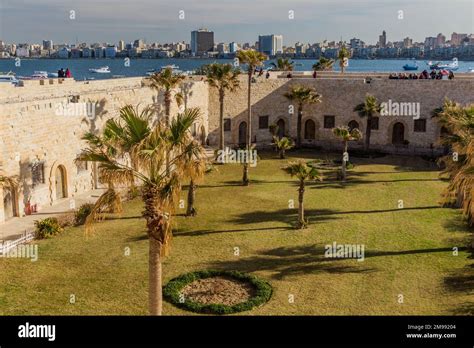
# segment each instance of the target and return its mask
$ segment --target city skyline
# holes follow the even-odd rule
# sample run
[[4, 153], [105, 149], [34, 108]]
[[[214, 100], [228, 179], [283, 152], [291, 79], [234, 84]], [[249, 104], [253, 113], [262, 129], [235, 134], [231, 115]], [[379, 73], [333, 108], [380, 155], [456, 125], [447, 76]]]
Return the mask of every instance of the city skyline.
[[[205, 0], [196, 4], [189, 0], [177, 0], [171, 5], [162, 1], [140, 0], [132, 3], [124, 2], [117, 6], [110, 0], [83, 0], [79, 2], [59, 0], [25, 0], [20, 3], [10, 0], [0, 0], [0, 39], [9, 42], [39, 42], [50, 38], [54, 43], [95, 42], [106, 42], [117, 43], [120, 39], [129, 42], [141, 37], [148, 42], [169, 42], [190, 41], [190, 32], [202, 27], [208, 28], [216, 33], [215, 42], [246, 42], [253, 43], [258, 40], [258, 35], [283, 34], [285, 47], [293, 45], [298, 41], [312, 43], [325, 40], [332, 41], [347, 40], [357, 38], [374, 45], [383, 29], [387, 32], [387, 41], [399, 41], [409, 37], [420, 43], [426, 37], [442, 33], [448, 36], [453, 32], [464, 33], [474, 33], [474, 6], [471, 0], [456, 0], [456, 4], [437, 0], [428, 7], [425, 2], [418, 0], [412, 1], [400, 0], [381, 3], [374, 0], [344, 0], [332, 1], [324, 0], [315, 5], [313, 1], [299, 0], [286, 4], [278, 4], [265, 0], [245, 6], [246, 1], [227, 3]], [[75, 19], [69, 19], [70, 11], [74, 11]], [[294, 11], [294, 19], [289, 19], [289, 11]], [[403, 11], [403, 19], [399, 19], [399, 11]], [[17, 25], [20, 16], [22, 27]], [[457, 21], [451, 21], [454, 14]], [[241, 26], [236, 30], [236, 24]]]

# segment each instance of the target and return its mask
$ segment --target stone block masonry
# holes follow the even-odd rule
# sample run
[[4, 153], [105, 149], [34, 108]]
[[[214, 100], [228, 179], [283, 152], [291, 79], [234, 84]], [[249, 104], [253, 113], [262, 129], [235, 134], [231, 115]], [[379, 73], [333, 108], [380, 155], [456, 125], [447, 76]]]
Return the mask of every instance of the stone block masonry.
[[[0, 223], [11, 218], [24, 216], [28, 204], [38, 210], [100, 186], [93, 164], [76, 164], [75, 159], [85, 145], [81, 138], [86, 131], [100, 131], [107, 120], [118, 116], [120, 108], [128, 104], [144, 106], [153, 105], [157, 108], [157, 116], [162, 115], [164, 106], [163, 95], [145, 86], [142, 78], [117, 79], [88, 81], [76, 81], [69, 79], [49, 79], [41, 81], [24, 81], [20, 88], [0, 83], [0, 167], [3, 175], [20, 177], [20, 188], [14, 192], [0, 187]], [[391, 152], [423, 153], [435, 150], [441, 129], [431, 117], [432, 110], [441, 106], [446, 97], [465, 104], [474, 102], [474, 78], [465, 77], [451, 81], [427, 80], [388, 80], [387, 76], [375, 76], [369, 84], [360, 75], [346, 76], [323, 74], [317, 78], [278, 78], [273, 73], [270, 80], [260, 76], [252, 86], [252, 103], [253, 107], [252, 134], [258, 146], [268, 146], [272, 140], [267, 125], [279, 124], [284, 135], [296, 138], [296, 104], [294, 114], [289, 113], [289, 101], [282, 95], [296, 84], [313, 87], [322, 97], [322, 103], [305, 107], [303, 113], [303, 131], [304, 143], [309, 146], [336, 147], [340, 144], [332, 135], [331, 126], [356, 125], [364, 132], [366, 120], [359, 117], [353, 110], [356, 105], [362, 102], [367, 93], [375, 95], [380, 102], [419, 103], [421, 124], [408, 116], [379, 116], [378, 128], [372, 132], [372, 147]], [[219, 104], [217, 90], [208, 86], [203, 77], [193, 76], [186, 79], [177, 91], [184, 95], [186, 108], [199, 107], [203, 116], [193, 127], [193, 134], [206, 145], [217, 146], [219, 134]], [[241, 87], [233, 93], [227, 93], [224, 106], [225, 118], [230, 119], [230, 131], [225, 131], [226, 145], [238, 145], [245, 136], [243, 122], [247, 122], [247, 91], [246, 76], [241, 76]], [[57, 105], [69, 106], [79, 103], [94, 103], [94, 118], [86, 114], [76, 115], [58, 114]], [[171, 115], [177, 114], [179, 106], [173, 101]], [[398, 143], [393, 144], [396, 135]]]

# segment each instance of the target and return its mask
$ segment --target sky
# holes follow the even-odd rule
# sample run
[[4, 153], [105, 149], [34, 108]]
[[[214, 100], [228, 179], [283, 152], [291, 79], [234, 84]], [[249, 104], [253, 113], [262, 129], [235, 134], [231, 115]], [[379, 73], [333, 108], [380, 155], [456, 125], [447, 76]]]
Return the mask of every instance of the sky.
[[[97, 42], [117, 43], [121, 39], [127, 42], [140, 38], [145, 39], [147, 43], [160, 42], [190, 41], [190, 32], [201, 27], [207, 28], [215, 32], [215, 42], [255, 42], [261, 34], [282, 34], [284, 45], [292, 45], [296, 42], [312, 43], [324, 40], [349, 40], [354, 37], [359, 38], [369, 44], [375, 44], [382, 30], [386, 30], [388, 41], [399, 41], [408, 36], [417, 41], [423, 41], [426, 36], [435, 36], [441, 32], [449, 38], [452, 32], [465, 33], [474, 33], [474, 0], [243, 0], [46, 0], [0, 0], [0, 40], [8, 42], [40, 42], [44, 39], [51, 39], [54, 43]], [[71, 20], [71, 11], [74, 11], [75, 18]], [[290, 11], [294, 14], [292, 19]]]

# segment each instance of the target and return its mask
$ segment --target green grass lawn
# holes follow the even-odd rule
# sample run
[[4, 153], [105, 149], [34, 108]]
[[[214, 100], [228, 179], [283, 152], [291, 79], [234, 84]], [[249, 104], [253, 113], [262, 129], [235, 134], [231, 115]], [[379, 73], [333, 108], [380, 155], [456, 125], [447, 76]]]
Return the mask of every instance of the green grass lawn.
[[[242, 172], [240, 165], [218, 166], [198, 189], [196, 207], [199, 215], [193, 218], [177, 217], [171, 254], [163, 264], [165, 281], [184, 273], [202, 269], [222, 269], [249, 272], [269, 281], [275, 290], [269, 303], [243, 314], [258, 315], [437, 315], [474, 314], [474, 263], [466, 247], [470, 235], [458, 211], [439, 207], [440, 194], [447, 183], [438, 179], [439, 173], [420, 159], [387, 157], [373, 160], [355, 159], [355, 168], [350, 171], [348, 183], [342, 185], [333, 179], [334, 173], [328, 173], [325, 182], [308, 184], [305, 196], [306, 213], [310, 220], [310, 227], [300, 231], [292, 228], [297, 216], [297, 183], [280, 169], [288, 160], [280, 160], [268, 152], [249, 173], [253, 181], [250, 187], [239, 186]], [[98, 224], [93, 236], [85, 236], [82, 228], [69, 228], [61, 235], [49, 240], [39, 241], [39, 260], [35, 263], [25, 259], [0, 259], [0, 315], [40, 314], [93, 315], [122, 314], [147, 315], [147, 258], [148, 248], [144, 220], [140, 218], [141, 201], [127, 202], [122, 216]], [[354, 259], [329, 259], [324, 257], [324, 246], [334, 242], [341, 244], [364, 244], [365, 259], [362, 263]], [[190, 314], [165, 303], [163, 313], [171, 315]], [[308, 158], [317, 158], [308, 151], [299, 155]], [[453, 256], [452, 247], [460, 247], [459, 256]], [[295, 209], [288, 208], [290, 199], [295, 200]], [[69, 303], [70, 294], [75, 294], [76, 303]], [[398, 200], [403, 200], [404, 208], [398, 209]], [[240, 256], [234, 255], [235, 248], [239, 248]], [[131, 256], [124, 256], [127, 246]], [[400, 293], [404, 302], [398, 303]], [[295, 302], [288, 302], [291, 294]]]

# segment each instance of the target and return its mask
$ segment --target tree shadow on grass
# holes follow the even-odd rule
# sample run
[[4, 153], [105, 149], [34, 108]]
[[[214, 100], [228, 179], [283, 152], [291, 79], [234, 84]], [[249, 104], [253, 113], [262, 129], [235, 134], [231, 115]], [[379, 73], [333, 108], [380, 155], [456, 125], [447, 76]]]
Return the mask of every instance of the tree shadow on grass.
[[279, 227], [267, 227], [259, 228], [237, 229], [215, 230], [207, 229], [203, 230], [183, 231], [177, 230], [173, 232], [173, 236], [179, 237], [190, 236], [200, 236], [212, 234], [225, 233], [251, 232], [256, 231], [261, 231], [282, 230], [280, 231], [290, 230], [291, 228], [284, 226]]
[[[306, 245], [295, 247], [283, 247], [272, 249], [259, 251], [257, 256], [227, 261], [214, 261], [208, 265], [212, 268], [231, 270], [237, 270], [246, 272], [265, 271], [273, 272], [272, 278], [277, 279], [282, 279], [289, 276], [293, 276], [323, 272], [340, 274], [347, 273], [369, 273], [379, 271], [374, 268], [365, 267], [362, 262], [357, 261], [352, 257], [353, 264], [349, 265], [342, 265], [340, 261], [347, 261], [352, 258], [329, 258], [325, 257], [325, 248], [320, 246], [312, 245]], [[430, 249], [418, 249], [412, 250], [390, 251], [369, 250], [365, 252], [364, 258], [422, 254], [444, 252], [451, 252], [451, 248], [432, 248]]]

